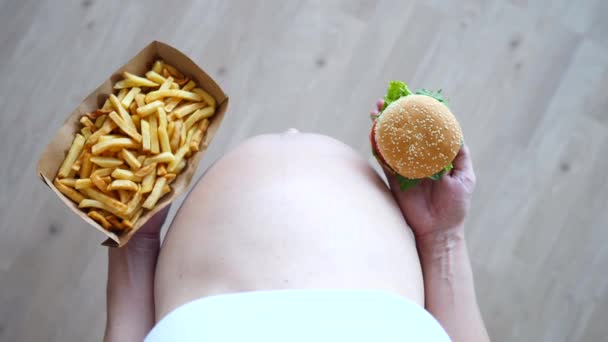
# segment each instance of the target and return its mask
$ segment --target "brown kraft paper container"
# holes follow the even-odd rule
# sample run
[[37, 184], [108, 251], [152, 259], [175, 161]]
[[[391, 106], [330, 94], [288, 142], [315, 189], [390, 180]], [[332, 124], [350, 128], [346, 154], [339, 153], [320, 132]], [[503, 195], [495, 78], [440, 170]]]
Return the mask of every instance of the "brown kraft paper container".
[[[125, 245], [136, 231], [142, 226], [155, 214], [164, 208], [187, 189], [194, 175], [199, 162], [205, 153], [206, 148], [214, 137], [222, 121], [228, 105], [228, 98], [218, 84], [188, 57], [178, 50], [164, 43], [157, 41], [153, 41], [143, 49], [128, 62], [117, 70], [95, 90], [84, 99], [66, 120], [46, 147], [40, 158], [37, 168], [37, 172], [43, 182], [53, 190], [69, 209], [79, 216], [90, 225], [104, 234], [109, 238], [102, 244], [113, 247], [119, 247]], [[55, 188], [53, 182], [59, 167], [62, 163], [76, 133], [80, 128], [79, 120], [82, 115], [100, 108], [104, 101], [113, 91], [113, 85], [117, 80], [122, 79], [122, 72], [127, 71], [137, 75], [142, 75], [150, 69], [154, 61], [159, 58], [172, 65], [196, 82], [199, 87], [205, 90], [215, 98], [218, 105], [199, 152], [193, 153], [188, 160], [187, 166], [172, 184], [172, 191], [159, 200], [155, 207], [141, 216], [130, 231], [120, 236], [106, 230], [77, 207], [78, 206]]]

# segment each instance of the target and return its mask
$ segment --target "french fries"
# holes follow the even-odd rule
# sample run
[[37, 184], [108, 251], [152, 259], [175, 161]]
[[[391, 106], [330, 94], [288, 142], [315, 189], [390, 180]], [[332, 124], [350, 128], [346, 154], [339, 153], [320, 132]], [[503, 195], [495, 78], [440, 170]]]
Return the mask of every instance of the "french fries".
[[123, 71], [123, 79], [114, 84], [115, 93], [109, 96], [101, 108], [83, 115], [79, 121], [80, 125], [53, 182], [55, 188], [67, 198], [72, 201], [92, 219], [105, 229], [121, 234], [137, 226], [137, 222], [145, 212], [154, 208], [164, 196], [172, 191], [172, 183], [188, 165], [188, 157], [199, 150], [210, 123], [210, 119], [215, 113], [216, 102], [214, 98], [174, 67], [158, 60], [144, 77]]
[[188, 91], [172, 89], [163, 89], [161, 90], [153, 91], [147, 94], [145, 98], [146, 103], [150, 103], [156, 100], [171, 97], [179, 98], [195, 102], [199, 102], [203, 100], [201, 96], [195, 93]]
[[161, 196], [163, 187], [166, 183], [166, 178], [162, 177], [161, 177], [156, 180], [156, 181], [152, 190], [149, 196], [147, 197], [142, 206], [146, 209], [152, 209]]
[[73, 166], [80, 154], [84, 146], [85, 142], [85, 137], [77, 133], [67, 154], [67, 155], [59, 169], [58, 174], [57, 173], [58, 178], [64, 178], [68, 176]]
[[139, 161], [129, 150], [125, 149], [124, 148], [121, 152], [121, 156], [129, 166], [133, 169], [138, 169], [141, 167], [141, 163]]
[[95, 210], [90, 210], [87, 215], [92, 219], [99, 223], [103, 228], [109, 230], [112, 228], [112, 224], [106, 220], [104, 216], [100, 214], [101, 213]]
[[206, 104], [202, 102], [193, 102], [195, 103], [190, 103], [182, 105], [176, 108], [172, 111], [172, 115], [180, 119], [187, 115], [192, 113], [199, 109], [200, 109], [206, 106]]

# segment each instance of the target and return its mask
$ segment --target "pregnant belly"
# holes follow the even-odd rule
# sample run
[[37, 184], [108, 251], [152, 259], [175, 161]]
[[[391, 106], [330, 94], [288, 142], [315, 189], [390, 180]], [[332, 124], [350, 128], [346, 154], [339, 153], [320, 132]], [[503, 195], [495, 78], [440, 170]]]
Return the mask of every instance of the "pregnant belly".
[[157, 319], [186, 302], [209, 295], [246, 291], [294, 288], [331, 288], [384, 290], [403, 295], [423, 305], [422, 278], [414, 240], [387, 188], [365, 161], [349, 148], [331, 139], [315, 135], [296, 134], [288, 137], [277, 135], [259, 137], [244, 144], [219, 161], [193, 190], [180, 210], [163, 244], [156, 275], [156, 289]]

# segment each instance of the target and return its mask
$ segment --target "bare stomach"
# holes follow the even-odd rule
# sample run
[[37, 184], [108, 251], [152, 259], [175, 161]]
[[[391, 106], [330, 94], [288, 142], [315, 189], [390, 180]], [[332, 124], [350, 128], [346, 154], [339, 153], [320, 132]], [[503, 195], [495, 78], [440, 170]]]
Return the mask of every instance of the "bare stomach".
[[247, 291], [282, 289], [375, 289], [400, 294], [423, 305], [424, 299], [422, 276], [414, 239], [387, 187], [363, 159], [342, 143], [324, 136], [294, 133], [261, 136], [247, 141], [216, 163], [196, 186], [185, 201], [163, 243], [156, 273], [155, 295], [157, 320], [179, 306], [192, 300], [211, 295]]

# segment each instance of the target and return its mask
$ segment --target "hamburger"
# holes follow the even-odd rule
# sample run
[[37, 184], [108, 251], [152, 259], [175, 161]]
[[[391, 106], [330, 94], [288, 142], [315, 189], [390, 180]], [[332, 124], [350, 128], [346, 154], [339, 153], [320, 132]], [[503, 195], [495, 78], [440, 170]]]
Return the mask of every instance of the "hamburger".
[[440, 90], [435, 92], [424, 89], [419, 90], [414, 93], [410, 91], [406, 84], [400, 81], [390, 81], [382, 110], [374, 119], [370, 135], [372, 151], [378, 162], [389, 172], [396, 175], [402, 190], [415, 186], [420, 180], [427, 178], [438, 181], [444, 173], [448, 172], [453, 168], [452, 163], [462, 144], [462, 131], [458, 122], [448, 107]]

